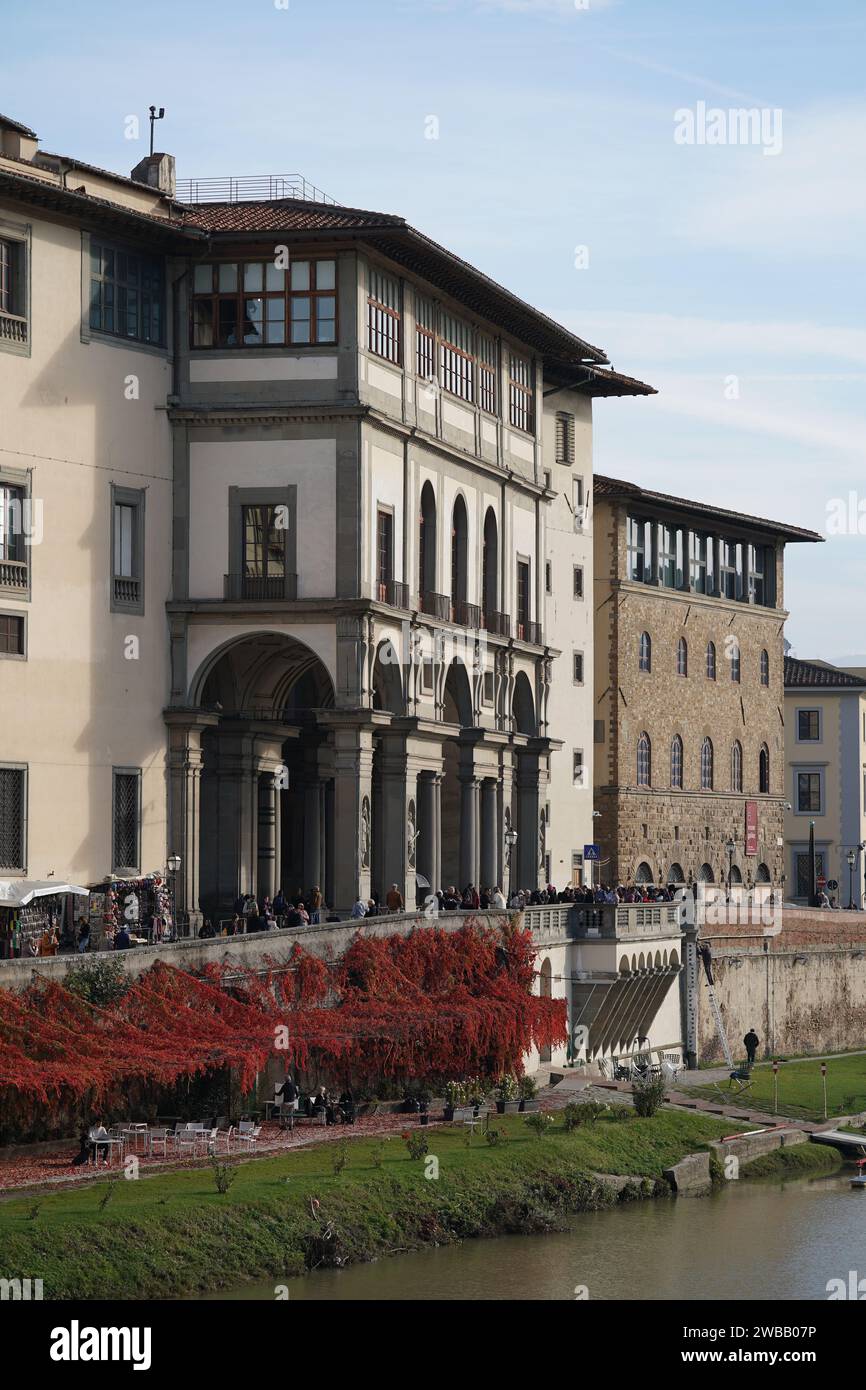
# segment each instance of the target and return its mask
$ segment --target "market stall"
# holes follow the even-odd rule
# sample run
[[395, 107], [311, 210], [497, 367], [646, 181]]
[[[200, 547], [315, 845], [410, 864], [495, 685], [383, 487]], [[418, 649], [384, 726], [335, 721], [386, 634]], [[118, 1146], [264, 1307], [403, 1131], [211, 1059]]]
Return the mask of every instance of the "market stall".
[[75, 885], [51, 880], [0, 880], [0, 959], [53, 956], [60, 952], [75, 950], [79, 921], [89, 919], [88, 903], [89, 889]]
[[114, 880], [91, 893], [92, 921], [98, 917], [105, 946], [112, 948], [115, 935], [121, 924], [125, 924], [134, 944], [153, 944], [177, 939], [171, 893], [165, 877], [157, 873], [130, 880]]

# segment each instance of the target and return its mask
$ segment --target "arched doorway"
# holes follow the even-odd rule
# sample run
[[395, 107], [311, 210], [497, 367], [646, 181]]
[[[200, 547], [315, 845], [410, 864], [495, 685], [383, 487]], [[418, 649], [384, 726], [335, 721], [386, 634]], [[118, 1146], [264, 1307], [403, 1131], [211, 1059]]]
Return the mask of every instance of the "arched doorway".
[[421, 492], [419, 522], [419, 549], [418, 553], [419, 569], [418, 573], [420, 606], [425, 611], [431, 611], [424, 602], [424, 595], [436, 593], [436, 583], [437, 523], [435, 495], [431, 483], [426, 481]]
[[455, 500], [452, 516], [451, 551], [451, 620], [465, 625], [468, 582], [468, 522], [466, 506], [462, 495], [458, 494]]
[[210, 655], [191, 685], [192, 700], [213, 719], [201, 738], [198, 898], [204, 913], [217, 919], [230, 915], [237, 896], [249, 891], [262, 900], [281, 887], [288, 892], [319, 886], [327, 898], [332, 865], [333, 821], [332, 760], [326, 732], [318, 726], [315, 711], [333, 708], [335, 690], [322, 660], [298, 638], [275, 632], [258, 632], [231, 642]]
[[482, 624], [485, 629], [489, 628], [498, 608], [499, 563], [498, 531], [495, 511], [489, 506], [485, 516], [483, 540], [482, 567]]

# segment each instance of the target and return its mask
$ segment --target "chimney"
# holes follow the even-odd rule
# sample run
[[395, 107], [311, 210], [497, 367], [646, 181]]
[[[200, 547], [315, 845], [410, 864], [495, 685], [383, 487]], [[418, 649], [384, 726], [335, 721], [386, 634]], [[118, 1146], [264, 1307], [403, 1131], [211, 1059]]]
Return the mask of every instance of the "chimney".
[[15, 159], [32, 162], [38, 148], [38, 138], [35, 133], [27, 127], [9, 118], [0, 116], [0, 153]]
[[164, 153], [154, 153], [142, 159], [130, 173], [131, 179], [146, 184], [170, 198], [174, 198], [176, 189], [175, 174], [175, 157]]

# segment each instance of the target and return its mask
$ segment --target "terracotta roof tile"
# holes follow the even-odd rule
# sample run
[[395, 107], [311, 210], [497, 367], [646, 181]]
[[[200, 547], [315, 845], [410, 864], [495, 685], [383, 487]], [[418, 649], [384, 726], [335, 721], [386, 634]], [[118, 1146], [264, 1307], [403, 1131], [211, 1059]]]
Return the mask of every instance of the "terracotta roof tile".
[[840, 687], [866, 689], [866, 681], [840, 668], [828, 665], [805, 661], [786, 655], [784, 663], [784, 684], [786, 688], [836, 688]]
[[820, 533], [791, 525], [655, 491], [627, 481], [596, 474], [593, 479], [593, 491], [595, 496], [638, 501], [659, 504], [676, 510], [695, 513], [751, 529], [763, 530], [792, 541], [822, 542], [824, 538]]
[[178, 213], [183, 224], [214, 233], [285, 231], [339, 231], [406, 226], [405, 219], [395, 215], [293, 199], [284, 200], [178, 205]]

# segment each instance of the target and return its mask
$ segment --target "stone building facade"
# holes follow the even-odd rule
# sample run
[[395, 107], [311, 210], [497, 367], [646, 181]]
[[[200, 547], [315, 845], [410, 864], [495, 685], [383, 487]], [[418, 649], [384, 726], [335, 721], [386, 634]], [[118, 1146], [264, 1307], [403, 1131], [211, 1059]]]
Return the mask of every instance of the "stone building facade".
[[821, 540], [817, 534], [657, 493], [626, 482], [597, 476], [594, 483], [595, 643], [595, 838], [601, 846], [600, 880], [730, 884], [735, 892], [760, 884], [782, 884], [784, 876], [785, 743], [783, 673], [783, 559], [785, 542]]

